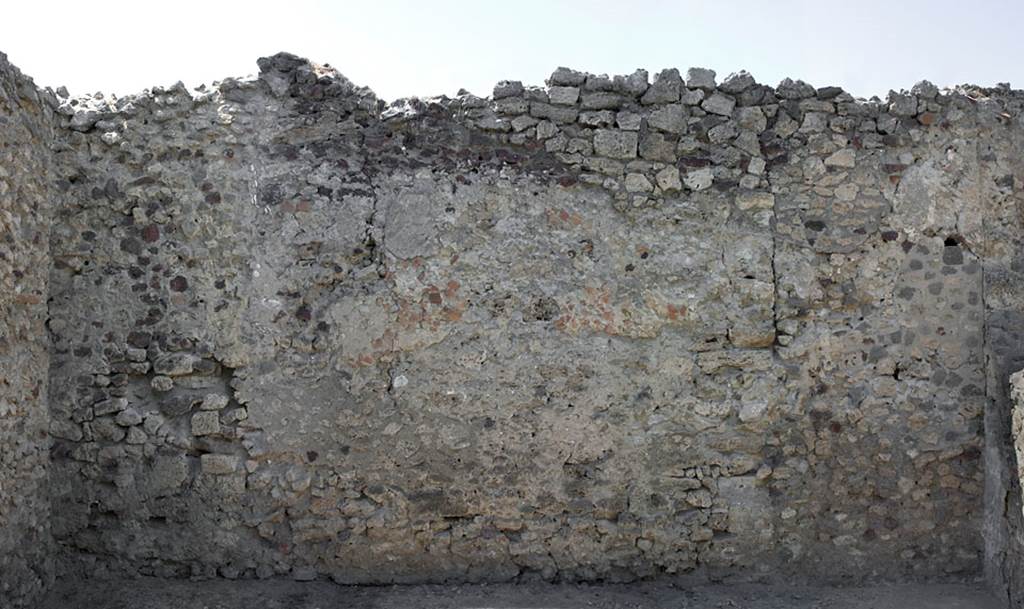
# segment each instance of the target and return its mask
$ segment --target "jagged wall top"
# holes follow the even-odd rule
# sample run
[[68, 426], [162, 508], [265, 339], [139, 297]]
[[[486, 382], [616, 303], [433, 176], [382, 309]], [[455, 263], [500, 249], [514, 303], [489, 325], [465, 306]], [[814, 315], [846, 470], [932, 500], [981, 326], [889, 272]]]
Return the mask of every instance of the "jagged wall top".
[[[793, 135], [818, 142], [813, 147], [826, 154], [840, 154], [829, 162], [848, 163], [857, 150], [886, 148], [915, 127], [949, 127], [976, 106], [1002, 121], [1016, 113], [1024, 96], [1004, 86], [991, 90], [968, 86], [945, 91], [924, 80], [908, 91], [890, 92], [887, 101], [858, 99], [838, 87], [814, 87], [800, 80], [784, 79], [776, 88], [759, 84], [744, 70], [717, 82], [715, 71], [692, 67], [684, 76], [676, 69], [662, 70], [651, 80], [643, 69], [624, 76], [593, 75], [560, 66], [547, 80], [547, 87], [525, 86], [520, 81], [500, 81], [488, 99], [462, 91], [454, 98], [406, 98], [387, 104], [366, 87], [358, 87], [334, 69], [284, 52], [260, 60], [258, 78], [229, 79], [190, 91], [181, 83], [122, 98], [101, 96], [73, 99], [60, 89], [58, 109], [72, 131], [102, 130], [105, 143], [118, 145], [126, 128], [124, 120], [146, 107], [149, 121], [183, 117], [198, 104], [213, 103], [226, 109], [218, 120], [230, 124], [233, 104], [244, 104], [259, 89], [277, 99], [289, 99], [297, 113], [311, 115], [326, 109], [354, 127], [386, 124], [385, 133], [407, 124], [417, 124], [408, 141], [419, 140], [425, 129], [446, 136], [429, 138], [439, 147], [430, 157], [414, 161], [434, 168], [480, 165], [457, 154], [481, 131], [495, 144], [512, 148], [496, 151], [487, 162], [493, 168], [516, 164], [548, 179], [599, 186], [613, 194], [619, 208], [656, 206], [667, 194], [738, 185], [746, 191], [766, 190], [765, 170], [790, 160], [784, 143]], [[392, 152], [403, 157], [405, 148], [401, 143]], [[247, 128], [239, 124], [234, 131], [241, 133]]]
[[[757, 83], [753, 76], [743, 70], [729, 75], [719, 84], [715, 70], [691, 67], [684, 76], [675, 68], [659, 71], [651, 81], [647, 70], [639, 69], [629, 75], [597, 75], [562, 67], [557, 68], [545, 82], [547, 87], [528, 86], [517, 80], [503, 80], [496, 84], [490, 97], [480, 97], [461, 89], [456, 97], [402, 98], [386, 104], [370, 88], [356, 85], [329, 64], [318, 64], [290, 53], [282, 52], [256, 60], [260, 70], [258, 77], [228, 78], [191, 91], [180, 81], [169, 87], [157, 87], [122, 97], [101, 94], [74, 97], [62, 86], [54, 92], [44, 89], [46, 99], [71, 119], [68, 126], [78, 131], [105, 127], [97, 122], [119, 114], [132, 114], [136, 106], [154, 104], [158, 106], [186, 101], [201, 102], [221, 96], [230, 100], [230, 91], [264, 84], [276, 96], [289, 95], [314, 99], [358, 97], [366, 110], [374, 109], [384, 118], [416, 112], [427, 104], [439, 104], [452, 109], [479, 110], [488, 105], [499, 114], [510, 114], [511, 102], [500, 103], [502, 99], [525, 98], [529, 104], [579, 107], [582, 112], [615, 109], [631, 102], [646, 106], [679, 102], [688, 105], [704, 105], [715, 92], [734, 97], [736, 105], [743, 106], [814, 99], [862, 105], [869, 113], [888, 112], [896, 116], [912, 116], [917, 107], [916, 100], [932, 100], [940, 96], [962, 96], [976, 100], [1006, 96], [1021, 97], [1023, 93], [1004, 84], [991, 88], [968, 85], [942, 90], [924, 79], [907, 91], [890, 91], [887, 100], [858, 98], [836, 86], [815, 87], [801, 80], [785, 79], [775, 87]], [[518, 131], [511, 123], [482, 121], [496, 131]], [[555, 112], [555, 119], [569, 114]], [[7, 67], [6, 56], [0, 54], [0, 58]], [[539, 106], [539, 113], [552, 113]]]

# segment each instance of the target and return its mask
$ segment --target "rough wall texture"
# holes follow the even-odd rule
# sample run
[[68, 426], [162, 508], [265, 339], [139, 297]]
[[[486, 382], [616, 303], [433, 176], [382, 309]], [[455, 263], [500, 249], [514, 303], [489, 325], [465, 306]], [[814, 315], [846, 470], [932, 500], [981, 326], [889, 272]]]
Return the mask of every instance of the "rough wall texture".
[[1020, 453], [1014, 454], [1014, 441], [1011, 435], [1010, 375], [1024, 367], [1024, 190], [1024, 133], [1018, 119], [1024, 111], [1024, 103], [1019, 94], [980, 116], [986, 123], [983, 133], [989, 136], [979, 142], [981, 199], [985, 202], [982, 217], [985, 239], [983, 251], [985, 277], [987, 388], [990, 404], [985, 420], [986, 438], [986, 489], [985, 504], [988, 513], [985, 524], [988, 554], [987, 575], [1012, 601], [1011, 606], [1020, 606], [1024, 601], [1024, 516], [1021, 498]]
[[558, 69], [543, 89], [502, 82], [491, 97], [382, 102], [327, 68], [282, 54], [260, 61], [261, 76], [191, 92], [180, 86], [123, 99], [63, 100], [58, 184], [64, 200], [51, 229], [50, 303], [53, 531], [62, 574], [331, 578], [344, 582], [502, 580], [518, 577], [623, 580], [651, 576], [851, 582], [866, 579], [973, 579], [984, 571], [1008, 595], [1018, 596], [1024, 532], [1010, 431], [1008, 373], [1022, 365], [1020, 267], [1024, 136], [1018, 92], [970, 88], [940, 92], [926, 82], [882, 102], [788, 80], [771, 89], [740, 72], [719, 84], [706, 69], [610, 78]]
[[559, 69], [545, 90], [503, 82], [492, 99], [410, 101], [388, 107], [336, 74], [287, 55], [262, 61], [260, 80], [227, 82], [194, 98], [181, 87], [129, 99], [65, 103], [71, 130], [62, 161], [71, 195], [54, 229], [53, 305], [56, 532], [65, 569], [167, 575], [324, 575], [355, 582], [506, 579], [528, 572], [548, 577], [625, 579], [668, 573], [848, 581], [861, 578], [970, 578], [982, 568], [984, 360], [978, 129], [978, 103], [962, 93], [941, 94], [926, 84], [887, 103], [855, 101], [844, 92], [787, 81], [772, 90], [741, 74], [718, 85], [706, 70], [608, 79]]
[[50, 533], [47, 476], [49, 460], [47, 389], [48, 360], [45, 325], [48, 270], [48, 233], [54, 197], [49, 170], [54, 123], [50, 104], [46, 103], [32, 82], [7, 62], [6, 56], [0, 53], [0, 608], [28, 606], [53, 579], [53, 545]]

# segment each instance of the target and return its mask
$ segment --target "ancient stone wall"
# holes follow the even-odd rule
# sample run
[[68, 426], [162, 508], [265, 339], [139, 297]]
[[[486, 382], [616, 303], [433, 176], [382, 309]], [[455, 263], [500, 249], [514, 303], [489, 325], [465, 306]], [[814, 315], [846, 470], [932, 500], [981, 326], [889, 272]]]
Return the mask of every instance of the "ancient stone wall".
[[8, 63], [5, 55], [0, 53], [0, 608], [28, 606], [53, 579], [53, 550], [47, 482], [49, 458], [47, 380], [49, 362], [45, 324], [47, 316], [48, 233], [55, 196], [49, 171], [54, 124], [51, 107], [31, 81]]
[[1006, 514], [983, 506], [987, 457], [1007, 471], [1013, 455], [984, 455], [986, 403], [1000, 400], [986, 332], [1017, 308], [986, 298], [986, 269], [1014, 272], [1020, 176], [1014, 150], [1018, 96], [1001, 90], [938, 91], [927, 82], [885, 101], [856, 100], [842, 91], [788, 80], [771, 89], [741, 72], [718, 83], [706, 69], [610, 78], [558, 69], [544, 88], [501, 82], [491, 98], [408, 100], [388, 105], [326, 68], [283, 54], [262, 61], [258, 80], [229, 80], [196, 93], [179, 86], [125, 99], [64, 100], [65, 148], [58, 157], [69, 196], [54, 225], [51, 305], [54, 526], [63, 573], [330, 578], [344, 582], [479, 581], [529, 577], [624, 580], [655, 575], [852, 583], [864, 579], [969, 579], [1013, 567]]
[[882, 102], [786, 79], [773, 89], [740, 72], [721, 81], [705, 69], [605, 77], [559, 68], [543, 88], [502, 81], [491, 95], [384, 103], [327, 67], [283, 54], [261, 60], [259, 79], [230, 79], [193, 92], [180, 85], [125, 98], [54, 99], [0, 59], [0, 555], [0, 606], [24, 604], [59, 575], [331, 578], [340, 582], [490, 581], [526, 578], [621, 581], [644, 577], [849, 583], [865, 580], [972, 580], [984, 574], [1011, 603], [1024, 599], [1024, 515], [1011, 421], [1010, 373], [1024, 366], [1022, 247], [1024, 243], [1024, 95], [1007, 88], [940, 90], [925, 82]]

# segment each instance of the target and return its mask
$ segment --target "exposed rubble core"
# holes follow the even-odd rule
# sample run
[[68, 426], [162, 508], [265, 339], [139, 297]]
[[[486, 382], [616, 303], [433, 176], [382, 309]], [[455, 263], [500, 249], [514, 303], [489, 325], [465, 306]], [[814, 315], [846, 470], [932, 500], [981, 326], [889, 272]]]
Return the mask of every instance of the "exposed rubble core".
[[[58, 175], [15, 177], [55, 193], [54, 218], [34, 217], [51, 239], [31, 252], [33, 273], [49, 268], [50, 409], [49, 434], [24, 435], [50, 451], [53, 552], [58, 575], [329, 579], [342, 583], [631, 580], [861, 582], [990, 580], [1005, 598], [1020, 599], [1022, 508], [1010, 433], [1009, 373], [1024, 365], [1020, 268], [1024, 135], [1020, 91], [968, 87], [941, 91], [926, 81], [880, 102], [787, 79], [772, 89], [742, 71], [721, 81], [707, 69], [609, 77], [558, 68], [543, 88], [501, 81], [491, 96], [383, 101], [327, 67], [281, 53], [259, 61], [260, 75], [190, 92], [180, 85], [125, 98], [54, 99], [58, 143], [34, 143]], [[43, 345], [41, 296], [31, 334], [19, 334], [21, 349]]]

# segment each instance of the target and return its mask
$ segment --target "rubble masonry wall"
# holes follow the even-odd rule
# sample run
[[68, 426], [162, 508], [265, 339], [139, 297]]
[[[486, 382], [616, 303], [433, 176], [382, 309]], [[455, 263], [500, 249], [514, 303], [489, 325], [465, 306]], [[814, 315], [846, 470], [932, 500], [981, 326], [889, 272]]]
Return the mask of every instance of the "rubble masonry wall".
[[50, 304], [53, 528], [61, 574], [329, 578], [342, 582], [500, 581], [520, 577], [621, 581], [644, 577], [844, 583], [867, 580], [972, 580], [985, 573], [1006, 593], [1019, 559], [1019, 492], [1009, 426], [1008, 373], [1020, 367], [1021, 165], [1020, 92], [968, 87], [943, 92], [924, 82], [883, 102], [789, 80], [768, 88], [742, 72], [719, 81], [707, 69], [605, 78], [559, 68], [543, 88], [502, 81], [491, 95], [384, 103], [329, 68], [284, 54], [261, 60], [258, 79], [231, 79], [197, 92], [178, 86], [125, 98], [57, 99], [63, 127], [55, 156], [62, 202], [51, 229]]

